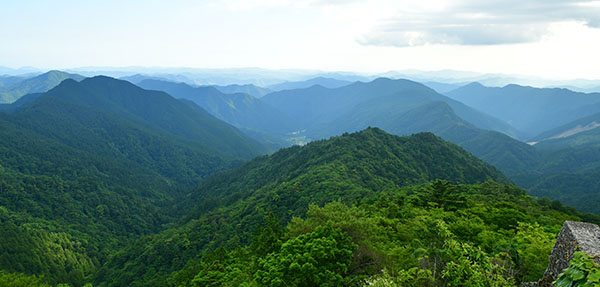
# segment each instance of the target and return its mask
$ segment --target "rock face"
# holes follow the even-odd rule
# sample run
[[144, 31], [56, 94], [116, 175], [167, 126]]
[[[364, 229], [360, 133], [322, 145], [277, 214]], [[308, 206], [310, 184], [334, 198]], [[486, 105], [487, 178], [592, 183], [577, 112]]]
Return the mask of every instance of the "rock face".
[[[595, 224], [581, 222], [565, 221], [562, 229], [558, 236], [549, 259], [549, 265], [540, 281], [531, 283], [525, 283], [520, 286], [529, 286], [550, 287], [556, 278], [563, 270], [569, 266], [569, 261], [573, 259], [574, 251], [582, 251], [589, 255], [600, 255], [600, 227]], [[595, 257], [594, 261], [600, 265], [600, 257]]]

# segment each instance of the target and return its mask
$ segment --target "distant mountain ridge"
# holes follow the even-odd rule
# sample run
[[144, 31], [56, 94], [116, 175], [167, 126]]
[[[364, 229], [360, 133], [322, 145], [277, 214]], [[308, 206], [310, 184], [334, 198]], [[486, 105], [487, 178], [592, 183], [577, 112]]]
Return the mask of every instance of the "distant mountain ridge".
[[[533, 138], [532, 137], [532, 141], [537, 142], [542, 142], [554, 140], [565, 139], [569, 138], [572, 139], [579, 134], [595, 129], [600, 126], [600, 113], [591, 115], [583, 117], [574, 121], [561, 126], [544, 132]], [[600, 138], [598, 142], [600, 145]]]
[[[536, 156], [533, 148], [504, 134], [519, 133], [505, 123], [440, 94], [421, 84], [407, 80], [393, 80], [385, 78], [380, 78], [368, 83], [359, 82], [335, 89], [329, 89], [319, 86], [304, 89], [276, 92], [265, 96], [263, 100], [287, 114], [292, 118], [299, 119], [301, 126], [306, 130], [303, 134], [312, 139], [325, 138], [345, 132], [352, 132], [372, 126], [379, 127], [391, 133], [402, 135], [426, 131], [435, 133], [445, 139], [467, 148], [470, 152], [505, 171], [512, 170], [517, 173], [526, 170]], [[502, 148], [502, 152], [494, 151]], [[493, 132], [497, 130], [504, 132]]]
[[285, 82], [273, 85], [266, 87], [273, 91], [278, 91], [287, 90], [308, 88], [316, 85], [321, 86], [328, 88], [337, 88], [342, 87], [348, 85], [352, 83], [351, 81], [336, 79], [337, 78], [324, 77], [320, 76], [320, 77], [313, 78], [303, 81]]
[[536, 88], [511, 84], [501, 88], [493, 87], [486, 87], [478, 83], [472, 83], [449, 92], [446, 95], [509, 123], [517, 129], [526, 133], [521, 138], [527, 140], [547, 130], [558, 127], [584, 116], [600, 112], [600, 93], [586, 94], [563, 89]]
[[152, 80], [144, 80], [138, 84], [144, 88], [164, 91], [177, 98], [189, 100], [200, 106], [216, 117], [233, 125], [239, 128], [246, 129], [251, 131], [269, 134], [277, 136], [292, 132], [297, 129], [297, 125], [295, 121], [278, 110], [265, 103], [261, 100], [247, 94], [238, 93], [234, 94], [225, 94], [219, 91], [216, 87], [208, 86], [193, 87], [183, 83], [176, 83], [164, 81]]
[[421, 104], [431, 101], [442, 101], [448, 103], [460, 117], [483, 129], [498, 130], [510, 135], [516, 133], [508, 124], [468, 107], [461, 103], [446, 97], [419, 83], [407, 80], [393, 80], [385, 78], [379, 78], [367, 83], [359, 82], [338, 88], [330, 89], [320, 86], [314, 86], [306, 89], [290, 90], [272, 93], [262, 98], [265, 102], [287, 114], [292, 118], [301, 119], [303, 124], [308, 128], [317, 124], [326, 124], [348, 113], [355, 108], [360, 108], [362, 104], [371, 101], [375, 103], [378, 98], [384, 97], [397, 101], [389, 105], [402, 106], [405, 111], [412, 106], [409, 105]]
[[11, 103], [17, 100], [27, 94], [45, 92], [56, 86], [66, 79], [73, 79], [77, 81], [82, 81], [85, 77], [77, 74], [71, 74], [61, 71], [53, 70], [34, 77], [25, 79], [4, 87], [0, 87], [0, 103]]
[[251, 84], [247, 84], [241, 85], [237, 84], [228, 85], [224, 86], [215, 85], [214, 87], [220, 91], [226, 94], [235, 94], [239, 93], [248, 94], [257, 98], [260, 98], [273, 91], [269, 89], [261, 87]]

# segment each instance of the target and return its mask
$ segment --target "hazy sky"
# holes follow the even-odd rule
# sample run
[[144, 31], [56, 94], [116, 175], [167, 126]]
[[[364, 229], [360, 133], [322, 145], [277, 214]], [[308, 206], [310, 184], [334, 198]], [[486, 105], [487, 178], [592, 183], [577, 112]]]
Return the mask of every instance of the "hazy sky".
[[291, 68], [369, 72], [410, 69], [431, 70], [451, 69], [468, 71], [514, 73], [559, 78], [579, 78], [600, 79], [600, 1], [538, 0], [417, 0], [366, 1], [350, 0], [257, 0], [194, 1], [72, 0], [22, 1], [0, 0], [0, 66], [18, 67], [63, 68], [87, 66], [175, 66], [214, 68], [231, 67]]

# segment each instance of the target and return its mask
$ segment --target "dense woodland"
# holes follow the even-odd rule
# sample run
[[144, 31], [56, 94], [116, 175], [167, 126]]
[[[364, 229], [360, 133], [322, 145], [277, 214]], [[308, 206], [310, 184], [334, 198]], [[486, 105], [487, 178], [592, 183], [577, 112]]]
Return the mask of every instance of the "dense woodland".
[[[559, 125], [537, 136], [538, 144], [531, 146], [521, 141], [522, 132], [505, 122], [458, 101], [460, 89], [448, 98], [418, 83], [406, 80], [378, 79], [369, 83], [334, 81], [321, 78], [309, 83], [289, 83], [263, 90], [248, 86], [195, 87], [137, 75], [134, 79], [148, 91], [126, 81], [102, 76], [90, 78], [55, 71], [27, 79], [3, 79], [2, 91], [21, 91], [0, 107], [0, 286], [513, 286], [540, 278], [548, 263], [548, 254], [565, 219], [600, 223], [597, 174], [600, 160], [598, 131], [592, 128], [564, 137], [554, 137], [597, 122], [596, 112], [574, 121], [565, 117]], [[577, 94], [590, 109], [595, 95]], [[253, 91], [253, 95], [227, 92]], [[329, 86], [311, 86], [315, 81]]]

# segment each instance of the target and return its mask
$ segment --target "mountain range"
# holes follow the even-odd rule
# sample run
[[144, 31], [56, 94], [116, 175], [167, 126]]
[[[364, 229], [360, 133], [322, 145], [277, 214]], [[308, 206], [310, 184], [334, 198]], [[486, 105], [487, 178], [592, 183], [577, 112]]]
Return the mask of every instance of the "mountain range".
[[328, 88], [337, 88], [342, 87], [348, 85], [352, 83], [351, 81], [335, 79], [335, 78], [320, 77], [317, 77], [302, 81], [286, 82], [268, 86], [269, 90], [276, 91], [288, 90], [308, 88], [317, 85]]
[[245, 131], [250, 135], [256, 136], [260, 139], [265, 139], [265, 134], [273, 138], [275, 146], [279, 147], [287, 144], [280, 139], [286, 134], [297, 130], [297, 124], [290, 118], [261, 100], [247, 94], [240, 93], [230, 94], [225, 94], [219, 91], [216, 87], [208, 86], [193, 87], [183, 83], [176, 83], [164, 81], [152, 80], [145, 80], [137, 84], [141, 87], [148, 89], [164, 91], [177, 98], [191, 101], [204, 109], [216, 117]]
[[600, 112], [600, 93], [594, 93], [590, 94], [574, 92], [566, 89], [544, 89], [515, 85], [508, 85], [501, 88], [495, 87], [486, 87], [478, 83], [473, 83], [449, 92], [445, 94], [450, 97], [507, 122], [524, 134], [519, 137], [524, 140], [528, 140], [548, 130], [558, 127], [585, 116]]
[[[53, 71], [37, 76], [2, 77], [3, 87], [21, 86], [26, 93], [0, 107], [0, 285], [28, 282], [29, 286], [69, 285], [122, 286], [277, 286], [285, 283], [291, 286], [355, 286], [385, 280], [399, 285], [440, 286], [450, 277], [474, 284], [487, 277], [492, 286], [510, 286], [538, 279], [546, 267], [553, 240], [565, 220], [600, 222], [600, 211], [600, 136], [597, 94], [584, 94], [561, 89], [541, 89], [511, 85], [497, 89], [471, 84], [443, 94], [415, 81], [380, 78], [366, 82], [325, 77], [264, 88], [252, 85], [197, 86], [186, 73], [166, 77], [138, 75], [117, 79], [104, 76], [88, 77]], [[547, 119], [539, 128], [535, 116]], [[531, 115], [522, 115], [509, 108], [521, 111], [531, 110]], [[175, 83], [185, 78], [193, 83]]]

